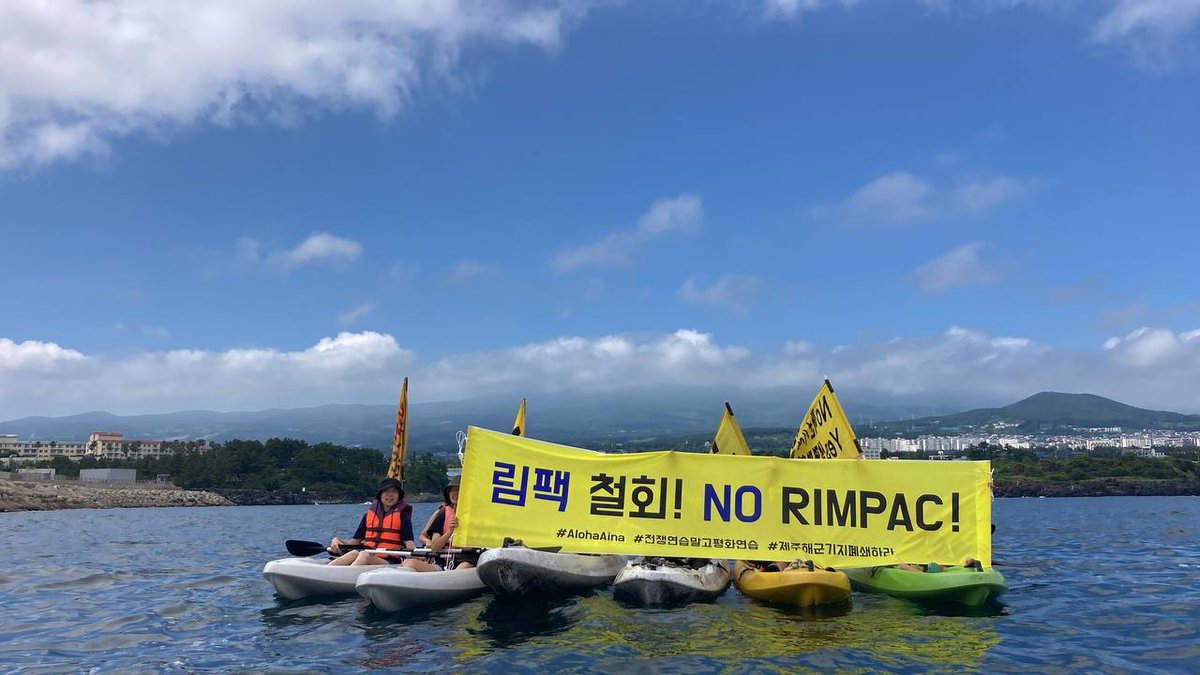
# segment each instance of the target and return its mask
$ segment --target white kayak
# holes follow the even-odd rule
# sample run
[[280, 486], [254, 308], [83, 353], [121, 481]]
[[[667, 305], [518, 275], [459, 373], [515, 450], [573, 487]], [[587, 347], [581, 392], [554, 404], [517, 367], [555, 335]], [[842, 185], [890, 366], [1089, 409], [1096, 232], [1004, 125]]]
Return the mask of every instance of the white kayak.
[[614, 596], [625, 600], [647, 605], [661, 605], [711, 601], [723, 594], [730, 583], [731, 575], [729, 562], [722, 560], [708, 560], [693, 564], [681, 559], [641, 558], [630, 562], [619, 572], [614, 581]]
[[626, 556], [612, 555], [595, 555], [545, 552], [518, 546], [486, 550], [480, 557], [477, 566], [480, 579], [496, 593], [520, 595], [540, 593], [551, 594], [564, 594], [582, 591], [610, 583], [627, 561]]
[[475, 568], [444, 571], [424, 572], [393, 566], [386, 568], [376, 568], [358, 578], [355, 588], [360, 595], [369, 600], [381, 611], [392, 612], [415, 606], [456, 602], [468, 599], [487, 590]]
[[335, 566], [326, 564], [325, 560], [316, 560], [309, 558], [287, 558], [267, 562], [263, 569], [263, 574], [273, 585], [278, 595], [288, 600], [293, 600], [316, 596], [354, 594], [356, 581], [361, 574], [379, 567], [367, 565], [352, 566], [348, 565]]

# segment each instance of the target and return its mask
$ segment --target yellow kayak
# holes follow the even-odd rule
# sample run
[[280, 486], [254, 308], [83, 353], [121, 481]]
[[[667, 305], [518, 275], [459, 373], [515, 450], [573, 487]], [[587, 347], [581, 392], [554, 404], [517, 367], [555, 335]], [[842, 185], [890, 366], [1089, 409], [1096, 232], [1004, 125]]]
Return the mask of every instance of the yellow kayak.
[[846, 573], [818, 568], [811, 570], [806, 566], [780, 571], [762, 571], [744, 561], [737, 561], [734, 570], [734, 585], [743, 593], [749, 597], [768, 602], [803, 607], [843, 602], [849, 598], [852, 589]]

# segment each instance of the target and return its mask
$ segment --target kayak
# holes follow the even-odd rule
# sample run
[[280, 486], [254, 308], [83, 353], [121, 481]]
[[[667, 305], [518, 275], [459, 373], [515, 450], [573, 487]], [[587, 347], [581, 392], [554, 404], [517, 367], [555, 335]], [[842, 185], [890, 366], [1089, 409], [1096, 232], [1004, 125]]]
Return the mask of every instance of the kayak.
[[642, 558], [630, 562], [618, 573], [613, 583], [614, 596], [643, 605], [661, 605], [711, 601], [723, 594], [730, 583], [730, 567], [727, 560], [712, 560], [702, 561], [696, 565], [689, 565], [685, 560], [670, 558]]
[[851, 589], [846, 573], [816, 568], [811, 571], [806, 567], [770, 572], [761, 571], [744, 561], [738, 561], [735, 566], [733, 583], [743, 593], [749, 597], [772, 603], [806, 607], [843, 602], [849, 598]]
[[356, 581], [362, 573], [379, 567], [363, 565], [356, 566], [346, 565], [335, 566], [327, 564], [323, 561], [309, 558], [287, 558], [267, 562], [262, 573], [274, 587], [277, 594], [285, 599], [290, 600], [316, 596], [354, 594]]
[[855, 568], [846, 571], [855, 587], [865, 591], [878, 592], [902, 598], [919, 601], [962, 604], [968, 606], [979, 606], [1005, 592], [1006, 586], [1003, 575], [996, 571], [954, 566], [935, 573], [905, 570], [893, 567]]
[[537, 593], [564, 594], [579, 592], [610, 583], [626, 563], [626, 557], [617, 555], [595, 555], [545, 552], [518, 546], [486, 550], [480, 557], [477, 566], [479, 578], [497, 594], [524, 595]]
[[371, 601], [374, 606], [383, 612], [393, 612], [415, 606], [456, 602], [468, 599], [486, 590], [475, 568], [428, 572], [420, 572], [395, 566], [382, 569], [377, 567], [359, 577], [355, 586], [359, 595]]

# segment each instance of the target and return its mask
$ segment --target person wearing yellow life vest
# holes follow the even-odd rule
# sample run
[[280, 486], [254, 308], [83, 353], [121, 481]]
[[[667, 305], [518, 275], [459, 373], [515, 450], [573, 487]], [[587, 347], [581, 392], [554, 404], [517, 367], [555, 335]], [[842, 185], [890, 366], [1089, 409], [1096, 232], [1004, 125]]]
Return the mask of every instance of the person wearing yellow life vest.
[[[389, 477], [382, 480], [374, 500], [362, 519], [353, 538], [346, 541], [334, 536], [329, 548], [335, 554], [340, 553], [342, 546], [361, 545], [368, 549], [410, 550], [414, 549], [413, 530], [411, 520], [412, 506], [403, 500], [404, 492], [400, 481]], [[351, 550], [330, 561], [330, 565], [371, 565], [400, 564], [402, 557], [368, 553], [366, 550], [356, 551]]]
[[[450, 546], [454, 531], [457, 526], [456, 510], [461, 480], [460, 476], [454, 476], [443, 490], [444, 502], [430, 517], [420, 535], [420, 544], [435, 553]], [[420, 572], [439, 571], [446, 569], [463, 569], [471, 567], [478, 558], [478, 552], [464, 550], [445, 561], [439, 556], [431, 556], [425, 559], [410, 558], [403, 563], [404, 567]]]

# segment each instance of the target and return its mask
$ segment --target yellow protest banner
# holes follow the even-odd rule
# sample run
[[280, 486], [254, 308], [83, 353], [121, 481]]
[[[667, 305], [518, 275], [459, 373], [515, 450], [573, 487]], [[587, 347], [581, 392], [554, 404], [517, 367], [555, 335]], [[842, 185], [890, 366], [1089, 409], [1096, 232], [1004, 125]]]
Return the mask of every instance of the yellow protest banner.
[[861, 451], [851, 425], [835, 394], [827, 378], [810, 406], [799, 429], [791, 451], [791, 458], [836, 459], [853, 459], [861, 457]]
[[736, 420], [729, 402], [725, 402], [725, 411], [710, 447], [710, 452], [714, 454], [737, 455], [750, 455], [751, 451]]
[[560, 546], [570, 552], [772, 560], [811, 559], [822, 565], [865, 566], [914, 561], [960, 564], [969, 556], [991, 566], [989, 462], [864, 460], [849, 462], [666, 452], [608, 455], [472, 427], [468, 431], [455, 542], [466, 547], [495, 547], [511, 536], [532, 547]]

